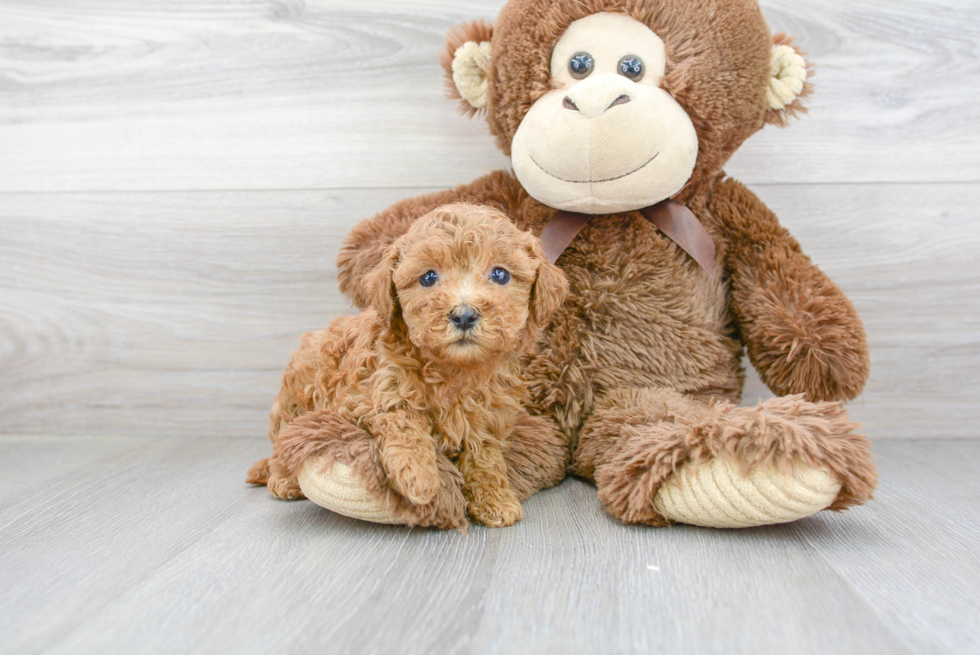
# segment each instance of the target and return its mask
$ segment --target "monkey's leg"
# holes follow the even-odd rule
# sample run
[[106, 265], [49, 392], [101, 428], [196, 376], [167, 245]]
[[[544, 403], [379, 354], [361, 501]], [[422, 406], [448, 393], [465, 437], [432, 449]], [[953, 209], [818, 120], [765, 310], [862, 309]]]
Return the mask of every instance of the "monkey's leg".
[[467, 525], [465, 502], [462, 493], [463, 478], [446, 456], [438, 455], [436, 462], [441, 483], [434, 499], [424, 505], [415, 505], [392, 489], [382, 466], [380, 449], [372, 436], [345, 419], [329, 412], [315, 411], [301, 416], [282, 428], [273, 456], [286, 470], [295, 476], [304, 495], [316, 504], [343, 515], [372, 522], [444, 528], [459, 528]]
[[584, 425], [573, 461], [573, 472], [596, 481], [600, 501], [611, 514], [623, 522], [659, 525], [678, 522], [710, 527], [746, 527], [794, 521], [824, 509], [840, 510], [871, 499], [877, 476], [870, 455], [870, 444], [838, 403], [809, 403], [800, 396], [777, 397], [750, 408], [739, 408], [727, 402], [707, 404], [669, 389], [635, 388], [609, 392]]
[[[314, 412], [296, 419], [283, 429], [276, 452], [289, 470], [294, 472], [304, 495], [315, 503], [340, 514], [374, 522], [455, 528], [465, 524], [465, 501], [462, 493], [463, 477], [443, 455], [437, 458], [442, 484], [434, 501], [424, 506], [414, 506], [391, 489], [383, 470], [376, 442], [370, 435], [342, 419], [324, 412]], [[551, 420], [521, 414], [515, 421], [513, 436], [503, 445], [510, 485], [519, 499], [524, 500], [542, 489], [555, 485], [565, 477], [569, 450], [568, 442]]]
[[539, 491], [555, 485], [562, 481], [566, 476], [570, 452], [568, 440], [551, 419], [521, 413], [516, 417], [511, 438], [503, 446], [503, 455], [507, 465], [507, 474], [510, 485], [520, 501], [525, 500]]

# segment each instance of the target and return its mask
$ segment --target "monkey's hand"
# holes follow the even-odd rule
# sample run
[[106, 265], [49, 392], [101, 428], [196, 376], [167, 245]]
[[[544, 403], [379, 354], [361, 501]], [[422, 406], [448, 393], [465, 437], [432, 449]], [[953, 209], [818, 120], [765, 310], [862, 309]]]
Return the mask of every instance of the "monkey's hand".
[[768, 387], [777, 395], [804, 393], [809, 401], [852, 399], [861, 393], [869, 374], [870, 362], [864, 328], [854, 306], [834, 283], [804, 255], [799, 245], [779, 223], [775, 216], [759, 199], [737, 182], [728, 179], [720, 184], [711, 200], [711, 210], [727, 237], [726, 267], [731, 278], [732, 305], [751, 361]]

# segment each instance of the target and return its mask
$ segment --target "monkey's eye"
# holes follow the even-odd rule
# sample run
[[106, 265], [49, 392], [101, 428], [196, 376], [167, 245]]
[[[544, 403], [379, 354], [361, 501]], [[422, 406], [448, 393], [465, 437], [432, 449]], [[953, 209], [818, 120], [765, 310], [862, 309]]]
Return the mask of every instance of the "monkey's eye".
[[582, 79], [588, 76], [594, 70], [594, 59], [588, 52], [578, 52], [572, 56], [569, 62], [569, 71], [573, 78], [578, 79]]
[[511, 278], [510, 272], [500, 267], [495, 267], [490, 274], [490, 280], [494, 283], [502, 286], [508, 284]]
[[644, 75], [645, 71], [645, 67], [641, 59], [634, 55], [627, 55], [620, 60], [618, 66], [618, 73], [637, 83]]
[[419, 282], [421, 286], [426, 287], [431, 287], [437, 283], [438, 279], [438, 275], [435, 271], [431, 270], [425, 273], [419, 277]]

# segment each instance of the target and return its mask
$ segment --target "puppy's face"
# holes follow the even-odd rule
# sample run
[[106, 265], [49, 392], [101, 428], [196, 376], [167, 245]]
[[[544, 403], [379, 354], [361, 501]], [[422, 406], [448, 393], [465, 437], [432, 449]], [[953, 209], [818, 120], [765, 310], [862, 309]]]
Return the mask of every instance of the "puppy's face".
[[530, 333], [543, 326], [564, 297], [565, 281], [560, 271], [545, 259], [536, 239], [528, 233], [522, 233], [503, 215], [492, 209], [467, 205], [449, 205], [438, 209], [415, 222], [409, 232], [396, 242], [386, 255], [386, 261], [376, 273], [389, 276], [387, 298], [383, 298], [385, 281], [380, 279], [375, 309], [392, 321], [401, 320], [412, 343], [431, 359], [453, 365], [471, 364], [527, 348]]

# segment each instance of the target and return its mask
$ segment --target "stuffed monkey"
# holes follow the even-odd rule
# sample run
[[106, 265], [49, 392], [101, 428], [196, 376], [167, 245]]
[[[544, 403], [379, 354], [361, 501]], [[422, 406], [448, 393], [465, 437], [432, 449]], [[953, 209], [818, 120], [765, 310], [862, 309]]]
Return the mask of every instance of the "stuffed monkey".
[[[755, 195], [723, 172], [723, 166], [744, 140], [767, 124], [786, 125], [808, 93], [807, 64], [787, 37], [770, 33], [756, 0], [509, 0], [494, 25], [474, 21], [451, 32], [443, 63], [451, 91], [470, 115], [484, 115], [499, 147], [512, 159], [513, 172], [498, 171], [456, 189], [406, 200], [357, 225], [345, 240], [338, 261], [340, 287], [361, 308], [370, 301], [365, 281], [385, 250], [418, 217], [448, 202], [482, 203], [502, 209], [520, 227], [540, 235], [570, 283], [570, 292], [526, 366], [532, 419], [519, 427], [507, 447], [513, 485], [524, 498], [572, 473], [594, 482], [603, 507], [621, 522], [660, 525], [676, 522], [715, 527], [743, 527], [792, 521], [824, 509], [841, 510], [870, 499], [877, 480], [868, 442], [839, 403], [860, 394], [870, 372], [865, 332], [853, 306]], [[273, 425], [272, 439], [285, 445], [279, 488], [297, 488], [317, 503], [345, 514], [379, 522], [456, 527], [466, 521], [447, 493], [425, 506], [408, 505], [386, 485], [370, 436], [352, 426], [338, 426], [310, 408], [298, 408], [295, 422]], [[742, 351], [777, 397], [745, 409], [737, 406], [743, 382]], [[442, 482], [449, 491], [459, 482], [448, 469]]]

